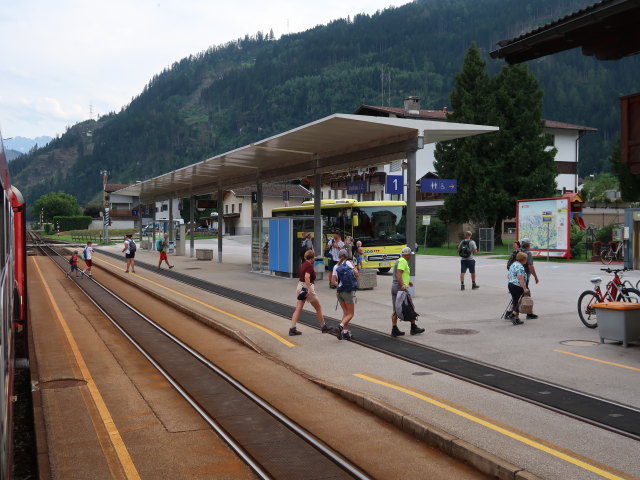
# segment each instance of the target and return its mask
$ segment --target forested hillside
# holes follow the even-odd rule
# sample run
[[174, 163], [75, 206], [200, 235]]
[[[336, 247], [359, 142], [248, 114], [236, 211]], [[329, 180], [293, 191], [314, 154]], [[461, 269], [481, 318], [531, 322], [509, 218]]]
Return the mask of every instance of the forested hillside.
[[[76, 125], [44, 148], [10, 163], [14, 181], [31, 202], [47, 191], [60, 190], [77, 195], [81, 203], [86, 202], [101, 189], [101, 169], [111, 171], [110, 182], [123, 183], [142, 180], [337, 112], [350, 114], [361, 104], [401, 106], [406, 95], [420, 95], [423, 108], [441, 108], [449, 105], [449, 95], [466, 51], [474, 40], [485, 56], [490, 74], [495, 75], [505, 63], [488, 57], [498, 41], [532, 29], [592, 3], [588, 0], [418, 0], [402, 7], [336, 21], [299, 34], [285, 35], [276, 41], [272, 32], [230, 42], [176, 62], [171, 68], [156, 75], [134, 100], [119, 112]], [[608, 169], [606, 159], [617, 138], [619, 123], [618, 96], [639, 91], [640, 58], [633, 57], [616, 62], [600, 62], [576, 50], [528, 62], [545, 95], [545, 118], [599, 128], [581, 141], [581, 175]], [[382, 97], [381, 71], [391, 72]]]

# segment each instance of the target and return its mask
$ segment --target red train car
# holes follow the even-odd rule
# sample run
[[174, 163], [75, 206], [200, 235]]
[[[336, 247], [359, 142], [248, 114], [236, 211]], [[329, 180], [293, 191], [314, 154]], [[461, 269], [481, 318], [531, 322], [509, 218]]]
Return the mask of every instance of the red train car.
[[15, 351], [15, 324], [24, 325], [27, 317], [26, 292], [26, 250], [25, 240], [26, 232], [25, 203], [19, 191], [11, 187], [8, 171], [8, 166], [2, 140], [0, 135], [0, 310], [1, 314], [0, 335], [0, 390], [1, 394], [0, 407], [0, 478], [12, 478], [13, 424], [13, 410]]

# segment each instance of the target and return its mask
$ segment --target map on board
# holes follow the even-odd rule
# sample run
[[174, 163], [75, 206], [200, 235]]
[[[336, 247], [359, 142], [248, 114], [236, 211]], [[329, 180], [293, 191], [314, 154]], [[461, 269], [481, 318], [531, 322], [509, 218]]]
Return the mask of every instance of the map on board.
[[[569, 215], [568, 199], [552, 199], [550, 200], [542, 200], [524, 201], [518, 202], [518, 239], [529, 238], [531, 241], [531, 248], [537, 250], [547, 250], [547, 244], [550, 250], [568, 250]], [[545, 222], [543, 218], [543, 212], [548, 219], [548, 212], [552, 213], [550, 222]]]

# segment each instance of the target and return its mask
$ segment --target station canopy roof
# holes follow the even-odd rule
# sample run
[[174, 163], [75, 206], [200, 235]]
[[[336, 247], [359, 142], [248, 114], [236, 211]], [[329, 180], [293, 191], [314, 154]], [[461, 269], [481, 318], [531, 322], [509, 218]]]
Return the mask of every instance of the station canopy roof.
[[415, 150], [420, 135], [426, 144], [497, 131], [498, 127], [434, 121], [377, 117], [343, 114], [335, 114], [277, 135], [127, 187], [116, 192], [123, 195], [138, 196], [141, 202], [149, 202], [171, 198], [203, 194], [261, 183], [291, 180], [318, 173], [325, 173], [378, 165], [405, 158], [408, 151]]

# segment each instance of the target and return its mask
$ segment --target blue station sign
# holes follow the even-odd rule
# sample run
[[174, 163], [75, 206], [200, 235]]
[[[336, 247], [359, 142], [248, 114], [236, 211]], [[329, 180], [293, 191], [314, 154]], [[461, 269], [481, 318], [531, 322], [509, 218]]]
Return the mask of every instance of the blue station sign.
[[386, 194], [393, 195], [399, 195], [403, 194], [403, 189], [404, 183], [402, 175], [386, 175], [386, 184], [385, 186]]
[[453, 179], [428, 179], [423, 178], [421, 181], [420, 191], [426, 193], [457, 193], [457, 180]]
[[368, 191], [368, 181], [356, 181], [354, 182], [347, 182], [347, 194], [352, 195], [367, 193]]

